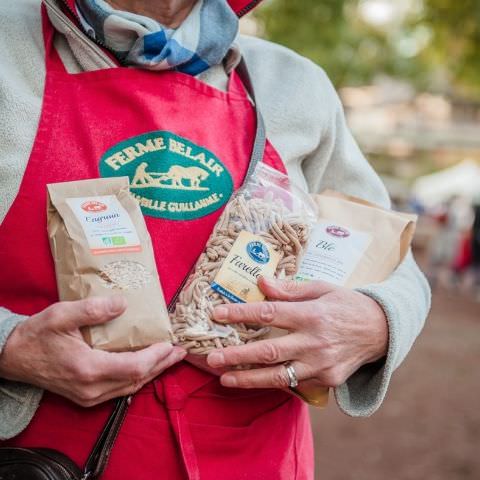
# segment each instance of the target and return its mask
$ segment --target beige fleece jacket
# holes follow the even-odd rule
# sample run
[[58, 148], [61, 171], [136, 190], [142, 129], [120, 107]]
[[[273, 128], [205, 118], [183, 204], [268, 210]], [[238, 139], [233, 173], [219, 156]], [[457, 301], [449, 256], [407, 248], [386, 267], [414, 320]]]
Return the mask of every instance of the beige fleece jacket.
[[[260, 108], [265, 118], [268, 137], [281, 156], [292, 179], [307, 191], [316, 192], [329, 188], [360, 197], [383, 206], [389, 206], [388, 195], [380, 180], [360, 151], [347, 127], [339, 98], [323, 70], [308, 60], [285, 48], [259, 39], [239, 36], [238, 46], [249, 67]], [[45, 73], [43, 44], [40, 16], [40, 0], [0, 1], [0, 222], [2, 222], [16, 196], [32, 147], [41, 111]], [[389, 323], [390, 343], [388, 355], [385, 360], [363, 367], [335, 392], [339, 407], [350, 416], [367, 416], [377, 410], [384, 398], [393, 372], [402, 362], [422, 328], [430, 306], [430, 291], [426, 281], [410, 254], [386, 282], [365, 287], [361, 291], [375, 299], [384, 309]], [[81, 72], [114, 66], [101, 49], [85, 37], [61, 13], [53, 0], [45, 0], [52, 21], [59, 32], [55, 43], [69, 72]], [[43, 393], [35, 387], [16, 384], [0, 379], [0, 439], [13, 437], [25, 428], [35, 413]], [[0, 307], [0, 353], [12, 330], [24, 317]], [[198, 78], [220, 89], [225, 88], [228, 76], [222, 66], [215, 66]]]

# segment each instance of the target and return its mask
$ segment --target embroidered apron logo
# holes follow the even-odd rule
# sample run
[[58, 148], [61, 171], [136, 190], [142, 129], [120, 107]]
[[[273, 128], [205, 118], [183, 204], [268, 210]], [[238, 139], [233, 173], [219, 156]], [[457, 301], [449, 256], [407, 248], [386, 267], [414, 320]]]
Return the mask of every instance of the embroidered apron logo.
[[128, 139], [114, 146], [101, 157], [100, 172], [101, 177], [129, 176], [131, 192], [139, 202], [143, 212], [146, 215], [174, 220], [187, 220], [199, 218], [214, 212], [227, 202], [233, 191], [233, 183], [231, 175], [221, 161], [211, 152], [183, 138], [166, 131], [156, 131]]

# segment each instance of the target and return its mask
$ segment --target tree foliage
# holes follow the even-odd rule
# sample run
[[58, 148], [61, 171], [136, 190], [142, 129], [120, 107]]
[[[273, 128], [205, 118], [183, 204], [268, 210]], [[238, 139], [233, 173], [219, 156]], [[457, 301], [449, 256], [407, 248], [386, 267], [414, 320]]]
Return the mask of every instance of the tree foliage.
[[424, 68], [434, 71], [443, 70], [449, 80], [451, 85], [464, 95], [471, 95], [480, 100], [480, 0], [424, 0], [424, 8], [422, 16], [412, 23], [417, 25], [424, 24], [431, 28], [432, 34], [431, 40], [424, 50], [420, 53], [419, 58], [423, 63]]
[[[263, 28], [266, 38], [285, 45], [310, 58], [324, 68], [337, 86], [363, 84], [371, 81], [380, 72], [407, 80], [421, 89], [452, 91], [475, 98], [480, 99], [480, 0], [416, 0], [411, 2], [412, 8], [405, 10], [401, 18], [394, 18], [390, 23], [381, 26], [370, 23], [359, 13], [362, 0], [266, 0], [265, 5], [257, 11], [256, 16]], [[393, 2], [401, 2], [406, 0], [389, 0]]]

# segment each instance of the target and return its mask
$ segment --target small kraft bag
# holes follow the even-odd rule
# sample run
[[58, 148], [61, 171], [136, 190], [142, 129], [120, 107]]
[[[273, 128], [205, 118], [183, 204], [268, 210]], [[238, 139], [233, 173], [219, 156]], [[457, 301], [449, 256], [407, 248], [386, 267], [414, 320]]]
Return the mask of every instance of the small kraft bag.
[[56, 274], [60, 301], [73, 301], [95, 296], [108, 296], [120, 294], [127, 300], [128, 307], [122, 315], [106, 324], [83, 328], [82, 332], [87, 343], [93, 348], [110, 351], [123, 351], [138, 350], [157, 342], [170, 341], [170, 322], [156, 266], [151, 239], [138, 203], [130, 194], [128, 177], [119, 177], [48, 184], [48, 231]]
[[[348, 196], [332, 190], [328, 190], [312, 197], [317, 207], [317, 219], [296, 276], [297, 281], [321, 280], [340, 286], [353, 289], [381, 282], [387, 279], [407, 255], [415, 230], [417, 216], [385, 209], [359, 198]], [[300, 384], [296, 392], [302, 399], [315, 406], [322, 407], [327, 404], [329, 389], [319, 384], [314, 380], [308, 380]]]

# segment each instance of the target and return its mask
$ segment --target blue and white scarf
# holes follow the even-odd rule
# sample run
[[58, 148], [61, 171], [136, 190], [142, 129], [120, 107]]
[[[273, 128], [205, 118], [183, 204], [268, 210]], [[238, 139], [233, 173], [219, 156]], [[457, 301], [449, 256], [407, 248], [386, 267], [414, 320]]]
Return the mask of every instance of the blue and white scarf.
[[236, 15], [225, 0], [198, 0], [189, 15], [177, 29], [171, 29], [148, 17], [114, 9], [103, 0], [76, 0], [77, 10], [83, 26], [89, 35], [97, 39], [113, 50], [119, 59], [125, 64], [152, 70], [174, 70], [195, 76], [213, 66], [222, 62], [237, 35], [239, 23]]

